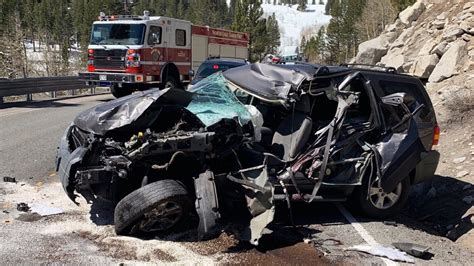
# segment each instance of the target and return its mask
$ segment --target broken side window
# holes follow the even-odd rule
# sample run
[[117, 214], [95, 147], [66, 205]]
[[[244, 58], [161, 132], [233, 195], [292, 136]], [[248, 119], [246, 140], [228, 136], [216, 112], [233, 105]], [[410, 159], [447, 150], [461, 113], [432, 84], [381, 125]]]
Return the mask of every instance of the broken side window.
[[[401, 82], [387, 81], [381, 80], [379, 84], [383, 91], [385, 96], [390, 94], [402, 92], [406, 94], [405, 99], [405, 104], [412, 113], [420, 104], [426, 104], [424, 98], [419, 89], [415, 84]], [[407, 113], [401, 106], [382, 105], [382, 107], [385, 123], [387, 128], [391, 128], [399, 123]], [[427, 109], [423, 107], [419, 115], [422, 117], [427, 114]]]

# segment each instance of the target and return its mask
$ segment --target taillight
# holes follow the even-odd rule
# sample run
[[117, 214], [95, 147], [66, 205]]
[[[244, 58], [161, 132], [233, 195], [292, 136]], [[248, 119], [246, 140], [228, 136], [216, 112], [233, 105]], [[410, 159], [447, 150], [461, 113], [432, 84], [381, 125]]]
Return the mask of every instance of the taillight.
[[127, 68], [127, 72], [136, 73], [137, 73], [138, 68], [141, 66], [140, 59], [140, 50], [133, 49], [129, 49], [127, 52], [126, 63]]
[[434, 128], [434, 132], [432, 145], [438, 145], [440, 137], [440, 128], [437, 123]]
[[87, 67], [89, 72], [93, 72], [95, 71], [94, 62], [94, 50], [92, 49], [88, 49], [88, 56]]

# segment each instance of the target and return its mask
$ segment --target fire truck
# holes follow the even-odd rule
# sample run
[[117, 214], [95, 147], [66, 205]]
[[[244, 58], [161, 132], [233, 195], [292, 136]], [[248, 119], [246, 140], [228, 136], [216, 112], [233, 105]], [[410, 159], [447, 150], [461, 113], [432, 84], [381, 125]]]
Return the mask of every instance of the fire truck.
[[222, 57], [248, 59], [248, 51], [249, 35], [246, 33], [195, 25], [188, 21], [173, 18], [158, 16], [150, 16], [147, 10], [142, 16], [121, 15], [117, 16], [107, 16], [101, 12], [99, 19], [93, 23], [90, 42], [88, 50], [87, 72], [79, 72], [79, 77], [89, 85], [104, 86], [110, 87], [113, 95], [118, 98], [130, 94], [135, 90], [142, 90], [157, 87], [180, 87], [189, 82], [201, 63], [208, 58]]

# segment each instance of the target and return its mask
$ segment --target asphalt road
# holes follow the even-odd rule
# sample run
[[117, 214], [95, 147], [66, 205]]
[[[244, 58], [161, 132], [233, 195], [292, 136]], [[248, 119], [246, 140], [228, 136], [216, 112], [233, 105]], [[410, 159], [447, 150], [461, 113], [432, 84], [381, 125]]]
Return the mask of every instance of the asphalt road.
[[[285, 208], [281, 209], [273, 228], [273, 234], [263, 237], [258, 248], [239, 243], [231, 236], [223, 232], [217, 239], [197, 243], [193, 230], [159, 239], [140, 239], [115, 235], [112, 224], [100, 225], [93, 223], [89, 213], [90, 207], [84, 202], [77, 206], [66, 197], [54, 171], [54, 160], [58, 140], [67, 126], [79, 112], [102, 102], [113, 98], [109, 95], [98, 95], [43, 102], [8, 104], [0, 108], [0, 177], [6, 176], [15, 177], [19, 183], [7, 183], [0, 179], [0, 256], [3, 264], [36, 263], [85, 264], [148, 264], [165, 263], [188, 264], [313, 264], [368, 264], [393, 265], [392, 261], [345, 249], [354, 245], [371, 243], [389, 246], [394, 242], [410, 242], [430, 246], [434, 257], [429, 260], [415, 259], [416, 264], [429, 265], [472, 265], [473, 253], [444, 237], [440, 236], [423, 224], [406, 215], [394, 217], [395, 224], [386, 224], [381, 221], [367, 220], [349, 213], [345, 207], [331, 204], [295, 205], [294, 212], [297, 229], [289, 227]], [[15, 207], [21, 202], [61, 208], [64, 212], [53, 216], [41, 217], [18, 212]]]

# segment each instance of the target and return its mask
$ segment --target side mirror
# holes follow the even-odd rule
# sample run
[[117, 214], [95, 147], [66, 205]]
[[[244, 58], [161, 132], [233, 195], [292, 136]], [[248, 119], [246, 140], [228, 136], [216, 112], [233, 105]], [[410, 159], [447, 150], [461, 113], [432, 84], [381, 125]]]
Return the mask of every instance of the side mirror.
[[194, 70], [190, 69], [192, 70], [189, 70], [188, 74], [190, 77], [194, 77], [195, 73]]
[[381, 96], [381, 101], [385, 104], [393, 106], [399, 106], [404, 103], [405, 99], [406, 93], [400, 92], [396, 93], [395, 93], [382, 97]]

